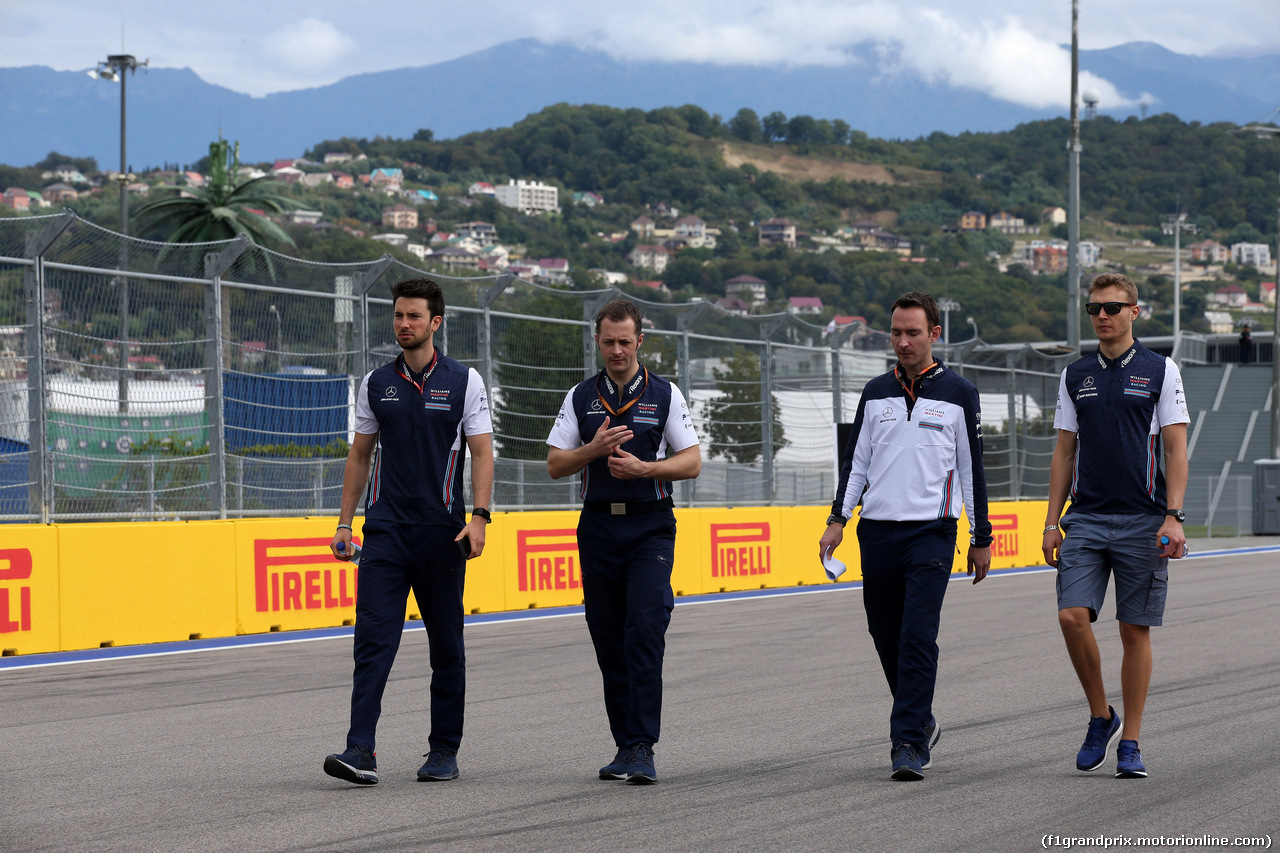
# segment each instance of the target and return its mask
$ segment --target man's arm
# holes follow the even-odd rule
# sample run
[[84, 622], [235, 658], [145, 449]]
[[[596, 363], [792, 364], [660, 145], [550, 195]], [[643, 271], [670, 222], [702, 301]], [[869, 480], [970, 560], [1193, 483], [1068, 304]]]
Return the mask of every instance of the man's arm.
[[618, 479], [627, 480], [645, 478], [673, 481], [693, 479], [699, 475], [701, 467], [700, 445], [694, 444], [663, 459], [650, 462], [645, 462], [618, 447], [609, 458], [608, 463], [611, 475]]
[[[1164, 449], [1166, 496], [1166, 506], [1176, 508], [1183, 508], [1188, 477], [1187, 423], [1175, 423], [1162, 428], [1161, 432]], [[1161, 543], [1161, 537], [1168, 536], [1168, 543], [1160, 545], [1163, 556], [1174, 558], [1182, 558], [1186, 539], [1183, 524], [1171, 516], [1166, 516], [1157, 536], [1157, 543]]]
[[1048, 565], [1056, 568], [1058, 564], [1057, 552], [1063, 541], [1062, 533], [1057, 526], [1069, 494], [1077, 449], [1077, 432], [1059, 428], [1058, 436], [1051, 462], [1048, 503], [1045, 525], [1048, 529], [1044, 532], [1042, 542], [1042, 552]]
[[[372, 455], [377, 445], [378, 434], [355, 433], [353, 442], [350, 447], [344, 468], [343, 486], [340, 509], [339, 524], [348, 525], [352, 523], [359, 500], [363, 494], [368, 481]], [[331, 543], [331, 550], [337, 560], [349, 560], [351, 555], [350, 545], [352, 537], [351, 530], [344, 528], [340, 528], [335, 531], [335, 535]], [[342, 551], [337, 547], [342, 544]]]
[[970, 385], [963, 410], [964, 432], [956, 438], [957, 465], [966, 512], [970, 521], [971, 539], [966, 558], [966, 574], [973, 577], [973, 584], [981, 582], [989, 571], [991, 559], [990, 545], [992, 541], [980, 428], [980, 399], [976, 388]]
[[[467, 435], [466, 440], [471, 459], [471, 478], [474, 506], [488, 509], [491, 501], [494, 467], [492, 447], [492, 435], [488, 433], [474, 435]], [[473, 514], [470, 520], [454, 539], [459, 541], [466, 537], [470, 539], [470, 560], [479, 557], [484, 550], [488, 521]]]

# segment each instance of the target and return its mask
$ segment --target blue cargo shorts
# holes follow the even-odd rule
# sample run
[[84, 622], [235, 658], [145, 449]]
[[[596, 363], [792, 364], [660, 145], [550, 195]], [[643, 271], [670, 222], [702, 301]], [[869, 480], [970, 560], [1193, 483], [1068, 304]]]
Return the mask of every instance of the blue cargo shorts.
[[1056, 585], [1059, 610], [1071, 607], [1088, 607], [1091, 622], [1096, 621], [1105, 598], [1109, 575], [1115, 574], [1116, 616], [1118, 621], [1136, 625], [1161, 626], [1166, 601], [1168, 581], [1168, 558], [1161, 556], [1157, 535], [1164, 522], [1163, 515], [1143, 514], [1112, 514], [1069, 512], [1061, 522], [1064, 538], [1060, 551]]

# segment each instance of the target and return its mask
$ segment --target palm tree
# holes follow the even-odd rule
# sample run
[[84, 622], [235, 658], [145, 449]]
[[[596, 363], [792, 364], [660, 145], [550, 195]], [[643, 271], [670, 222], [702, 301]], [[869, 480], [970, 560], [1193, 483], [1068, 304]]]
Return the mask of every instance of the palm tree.
[[280, 213], [297, 206], [292, 200], [275, 192], [278, 185], [266, 176], [235, 183], [239, 164], [237, 142], [233, 151], [233, 162], [228, 166], [228, 144], [224, 139], [210, 144], [210, 163], [208, 180], [203, 188], [181, 187], [182, 194], [161, 198], [143, 205], [138, 211], [139, 218], [169, 231], [166, 242], [209, 242], [233, 239], [241, 233], [256, 243], [277, 242], [293, 246], [294, 242], [286, 232], [260, 212]]

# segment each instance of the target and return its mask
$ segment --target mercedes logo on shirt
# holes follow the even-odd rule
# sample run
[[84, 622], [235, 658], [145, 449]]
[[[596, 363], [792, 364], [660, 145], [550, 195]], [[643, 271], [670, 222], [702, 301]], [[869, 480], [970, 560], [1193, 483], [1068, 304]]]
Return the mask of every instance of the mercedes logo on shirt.
[[388, 386], [384, 394], [388, 397], [394, 397], [398, 394], [398, 389], [394, 386]]

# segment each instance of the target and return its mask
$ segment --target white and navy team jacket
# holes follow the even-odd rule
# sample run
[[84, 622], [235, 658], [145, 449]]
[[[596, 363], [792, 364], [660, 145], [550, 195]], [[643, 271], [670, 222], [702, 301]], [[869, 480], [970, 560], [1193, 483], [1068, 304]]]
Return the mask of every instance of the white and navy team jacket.
[[[635, 435], [621, 449], [644, 461], [655, 461], [698, 444], [687, 403], [678, 387], [641, 366], [634, 377], [621, 387], [616, 387], [605, 371], [580, 383], [568, 392], [546, 442], [550, 446], [571, 451], [591, 441], [607, 416], [611, 427], [626, 425]], [[608, 456], [592, 460], [582, 469], [580, 496], [587, 502], [648, 502], [672, 497], [671, 481], [644, 478], [624, 480], [613, 477], [608, 468]]]
[[832, 512], [847, 518], [861, 502], [861, 518], [889, 521], [922, 521], [960, 517], [962, 504], [970, 521], [970, 544], [987, 548], [992, 541], [982, 452], [979, 397], [975, 386], [937, 361], [908, 384], [899, 376], [899, 367], [870, 381], [863, 390], [843, 462]]
[[1108, 359], [1097, 351], [1068, 365], [1061, 374], [1054, 428], [1076, 433], [1077, 441], [1071, 488], [1071, 511], [1115, 514], [1133, 513], [1159, 515], [1166, 509], [1165, 479], [1160, 467], [1159, 440], [1162, 427], [1190, 421], [1179, 369], [1171, 359], [1152, 352], [1135, 340], [1133, 346], [1117, 359]]
[[466, 436], [492, 433], [492, 423], [482, 379], [477, 372], [437, 351], [433, 361], [419, 377], [408, 369], [403, 356], [366, 374], [356, 396], [355, 433], [378, 435], [377, 453], [371, 476], [365, 510], [366, 520], [386, 520], [409, 524], [426, 524], [461, 528], [466, 523], [462, 492]]

